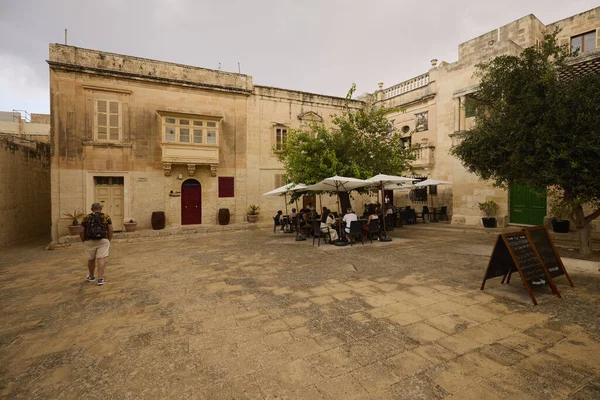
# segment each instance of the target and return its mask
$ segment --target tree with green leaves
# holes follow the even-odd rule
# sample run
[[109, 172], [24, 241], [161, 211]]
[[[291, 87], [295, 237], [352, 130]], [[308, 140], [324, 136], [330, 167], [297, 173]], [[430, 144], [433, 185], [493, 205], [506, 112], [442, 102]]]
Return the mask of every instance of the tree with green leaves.
[[[332, 126], [327, 128], [324, 124], [314, 124], [307, 130], [290, 130], [281, 152], [277, 153], [278, 158], [286, 168], [285, 179], [289, 182], [312, 184], [335, 175], [365, 179], [380, 173], [394, 175], [399, 175], [408, 168], [414, 157], [411, 149], [404, 148], [400, 133], [389, 122], [386, 116], [395, 109], [378, 106], [366, 106], [362, 108], [350, 108], [350, 100], [355, 90], [354, 83], [346, 97], [346, 102], [340, 114], [333, 117]], [[343, 210], [349, 206], [349, 195], [341, 192], [340, 199]]]
[[[569, 61], [578, 54], [571, 54], [567, 46], [559, 47], [556, 41], [558, 30], [547, 35], [539, 46], [526, 48], [519, 56], [502, 55], [488, 62], [477, 65], [476, 75], [481, 79], [475, 99], [475, 126], [464, 134], [460, 143], [452, 148], [451, 153], [460, 159], [467, 170], [484, 179], [494, 180], [497, 186], [506, 187], [512, 182], [527, 184], [541, 194], [558, 193], [562, 201], [567, 202], [571, 210], [570, 216], [580, 233], [581, 254], [586, 255], [591, 252], [590, 222], [600, 215], [600, 115], [600, 74], [577, 75], [572, 73]], [[585, 216], [584, 208], [592, 211]]]

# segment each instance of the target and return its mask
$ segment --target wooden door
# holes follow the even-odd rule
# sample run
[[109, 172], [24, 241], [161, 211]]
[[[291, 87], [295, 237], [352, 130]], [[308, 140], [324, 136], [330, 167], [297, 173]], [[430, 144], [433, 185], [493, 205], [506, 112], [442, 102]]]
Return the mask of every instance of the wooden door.
[[510, 183], [510, 222], [515, 224], [538, 225], [542, 225], [546, 212], [546, 197], [538, 195], [528, 186], [516, 183]]
[[112, 221], [113, 230], [118, 231], [123, 229], [124, 209], [124, 185], [96, 185], [95, 187], [96, 201], [102, 204], [103, 208], [102, 212], [110, 216]]
[[195, 224], [201, 224], [201, 185], [196, 179], [189, 179], [182, 183], [181, 198], [181, 220], [182, 225]]

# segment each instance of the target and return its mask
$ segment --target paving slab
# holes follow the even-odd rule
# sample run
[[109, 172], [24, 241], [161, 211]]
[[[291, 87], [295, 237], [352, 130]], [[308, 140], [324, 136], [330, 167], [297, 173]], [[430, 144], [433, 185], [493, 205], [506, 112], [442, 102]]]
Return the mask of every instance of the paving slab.
[[600, 274], [595, 265], [568, 261], [574, 288], [557, 278], [563, 299], [539, 290], [538, 305], [534, 307], [520, 281], [501, 286], [500, 279], [489, 280], [482, 292], [479, 287], [498, 232], [410, 226], [391, 232], [392, 241], [341, 248], [295, 241], [290, 235], [277, 235], [260, 226], [213, 229], [198, 227], [162, 235], [151, 234], [123, 236], [112, 245], [104, 287], [86, 282], [85, 253], [77, 240], [64, 240], [60, 249], [49, 251], [34, 243], [3, 249], [0, 265], [0, 398], [85, 398], [318, 399], [471, 399], [550, 398], [597, 399], [600, 392]]

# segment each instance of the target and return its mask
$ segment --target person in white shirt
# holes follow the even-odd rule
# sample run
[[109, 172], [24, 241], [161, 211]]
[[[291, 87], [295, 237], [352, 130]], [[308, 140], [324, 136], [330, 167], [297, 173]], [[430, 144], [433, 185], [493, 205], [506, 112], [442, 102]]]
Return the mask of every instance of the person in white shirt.
[[332, 213], [327, 210], [327, 213], [324, 212], [326, 215], [323, 223], [323, 219], [320, 225], [320, 229], [322, 233], [329, 233], [331, 242], [338, 240], [338, 236], [337, 232], [333, 226], [335, 223], [335, 219]]
[[344, 215], [343, 220], [346, 224], [345, 229], [346, 237], [348, 241], [352, 241], [349, 235], [350, 231], [350, 226], [352, 222], [352, 221], [356, 221], [359, 219], [358, 218], [351, 208], [348, 208], [347, 211], [346, 215]]

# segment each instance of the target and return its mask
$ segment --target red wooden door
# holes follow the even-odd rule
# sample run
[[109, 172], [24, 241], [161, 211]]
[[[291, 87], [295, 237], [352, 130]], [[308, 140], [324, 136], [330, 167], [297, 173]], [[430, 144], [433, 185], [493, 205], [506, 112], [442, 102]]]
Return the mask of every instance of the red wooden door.
[[181, 199], [182, 225], [193, 224], [201, 224], [201, 185], [197, 180], [189, 179], [182, 184]]

